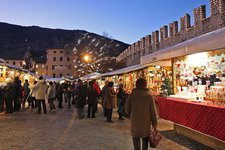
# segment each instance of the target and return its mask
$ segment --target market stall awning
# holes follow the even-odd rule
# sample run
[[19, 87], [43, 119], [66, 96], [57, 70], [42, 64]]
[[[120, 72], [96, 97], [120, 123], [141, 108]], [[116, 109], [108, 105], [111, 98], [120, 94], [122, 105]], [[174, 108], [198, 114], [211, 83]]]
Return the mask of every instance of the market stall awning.
[[173, 46], [160, 50], [145, 56], [143, 56], [140, 58], [141, 64], [145, 64], [158, 61], [172, 58], [177, 57], [183, 56], [200, 52], [208, 51], [213, 50], [220, 49], [225, 47], [225, 27], [208, 33], [197, 37], [192, 39]]
[[138, 70], [145, 68], [149, 66], [148, 64], [142, 65], [143, 64], [139, 64], [137, 65], [131, 66], [117, 70], [110, 72], [102, 74], [101, 73], [101, 77], [111, 76], [115, 75], [119, 75], [122, 74], [127, 73]]
[[62, 78], [47, 78], [46, 81], [48, 82], [52, 81], [50, 82], [59, 82], [65, 80]]
[[4, 62], [6, 61], [1, 62], [0, 60], [0, 65], [3, 66], [13, 69], [26, 73], [32, 76], [37, 76], [37, 74], [33, 73], [26, 69], [21, 68], [17, 66]]
[[96, 72], [89, 74], [80, 78], [82, 80], [90, 80], [99, 78], [101, 74], [99, 73]]

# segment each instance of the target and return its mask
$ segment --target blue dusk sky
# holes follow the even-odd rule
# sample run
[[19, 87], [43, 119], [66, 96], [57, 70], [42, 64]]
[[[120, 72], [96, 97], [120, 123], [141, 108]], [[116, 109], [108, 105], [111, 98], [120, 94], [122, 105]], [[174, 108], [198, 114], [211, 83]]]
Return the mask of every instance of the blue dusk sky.
[[95, 33], [100, 35], [104, 32], [106, 32], [115, 39], [131, 44], [137, 41], [141, 38], [149, 34], [163, 26], [177, 20], [186, 13], [191, 14], [192, 23], [193, 25], [193, 9], [205, 4], [207, 8], [207, 18], [209, 15], [209, 1], [211, 0], [0, 0], [0, 22], [4, 22], [18, 25], [29, 26], [33, 26], [31, 25], [56, 29], [57, 28], [75, 30], [77, 29]]

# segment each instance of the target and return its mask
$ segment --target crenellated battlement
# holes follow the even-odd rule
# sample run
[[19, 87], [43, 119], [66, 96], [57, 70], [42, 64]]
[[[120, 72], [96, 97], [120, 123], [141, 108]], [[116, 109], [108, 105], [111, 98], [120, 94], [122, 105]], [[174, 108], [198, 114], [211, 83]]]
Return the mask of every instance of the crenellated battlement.
[[138, 41], [134, 43], [129, 47], [122, 53], [117, 57], [119, 61], [125, 60], [127, 66], [134, 65], [140, 63], [140, 57], [160, 50], [177, 44], [191, 39], [218, 29], [224, 27], [225, 27], [225, 0], [210, 0], [210, 16], [206, 19], [206, 6], [202, 5], [199, 7], [194, 9], [193, 12], [194, 22], [191, 26], [191, 15], [187, 14], [180, 18], [179, 27], [178, 25], [178, 21], [174, 21], [170, 23], [161, 27], [159, 31], [154, 31], [151, 35], [147, 35]]

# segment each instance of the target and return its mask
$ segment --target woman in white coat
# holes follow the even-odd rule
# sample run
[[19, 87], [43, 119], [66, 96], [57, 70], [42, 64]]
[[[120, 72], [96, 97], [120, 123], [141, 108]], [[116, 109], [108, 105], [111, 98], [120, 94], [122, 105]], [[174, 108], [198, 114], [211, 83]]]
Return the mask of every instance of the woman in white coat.
[[47, 92], [48, 87], [46, 82], [43, 78], [43, 76], [40, 76], [39, 79], [38, 83], [34, 85], [33, 90], [36, 90], [36, 98], [38, 109], [38, 114], [41, 114], [41, 103], [43, 107], [44, 114], [47, 114], [47, 110], [46, 106], [45, 99]]

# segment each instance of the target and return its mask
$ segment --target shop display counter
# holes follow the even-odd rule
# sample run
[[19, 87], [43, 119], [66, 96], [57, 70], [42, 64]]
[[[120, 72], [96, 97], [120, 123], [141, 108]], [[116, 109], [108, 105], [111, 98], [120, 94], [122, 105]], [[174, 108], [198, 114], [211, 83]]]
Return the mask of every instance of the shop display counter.
[[157, 97], [156, 102], [158, 106], [158, 110], [160, 118], [174, 122], [175, 126], [174, 127], [177, 132], [182, 134], [182, 132], [187, 136], [191, 137], [191, 138], [216, 149], [220, 149], [221, 147], [225, 148], [225, 107], [223, 106], [215, 106], [215, 105], [198, 102], [192, 102], [184, 100], [185, 99], [171, 98]]

